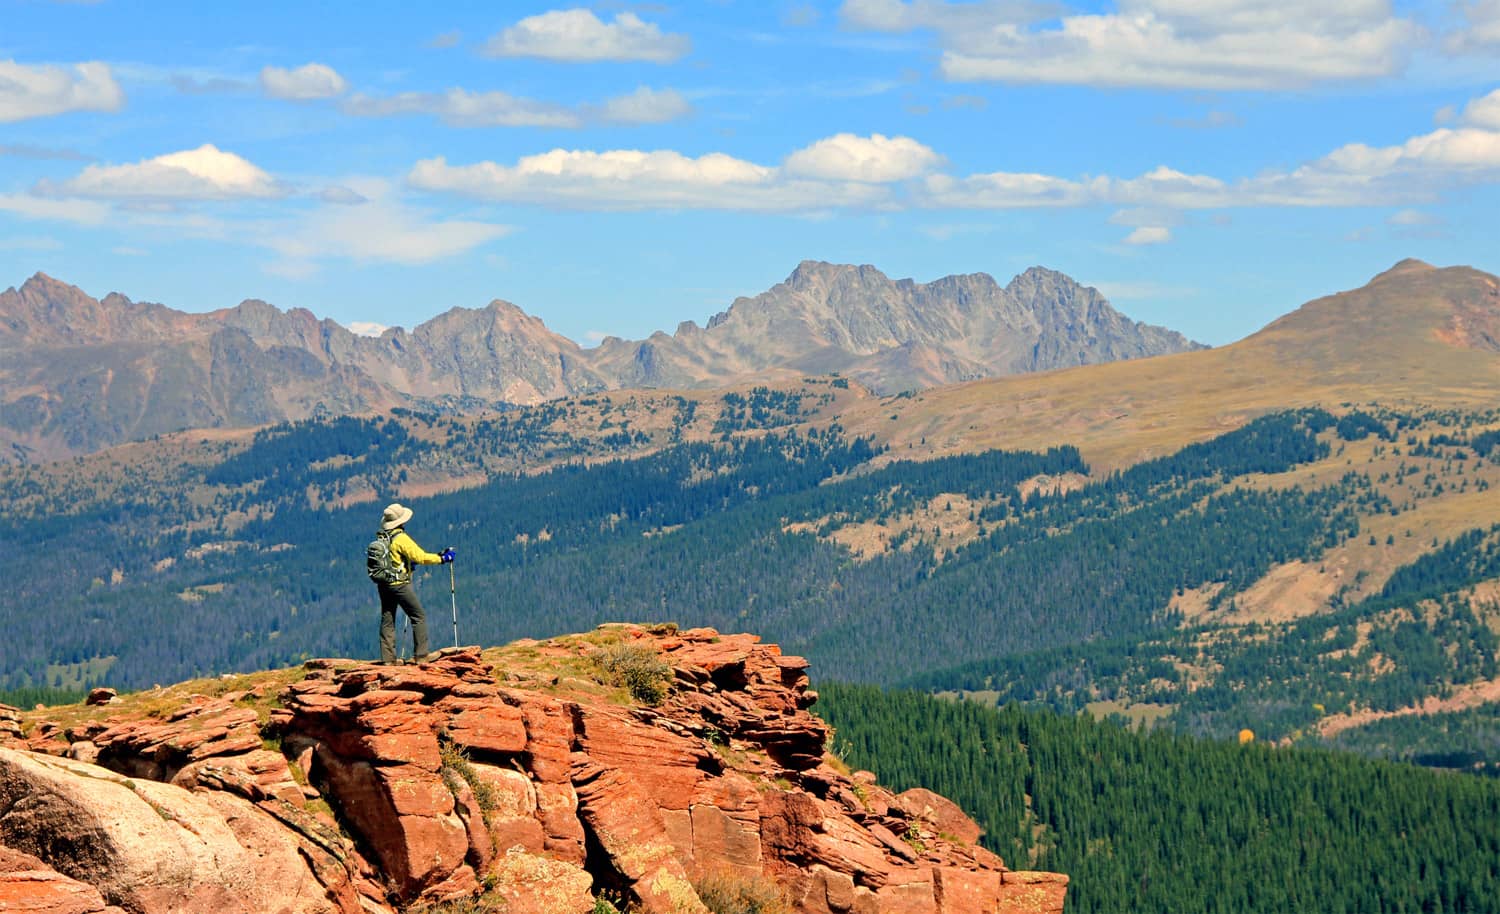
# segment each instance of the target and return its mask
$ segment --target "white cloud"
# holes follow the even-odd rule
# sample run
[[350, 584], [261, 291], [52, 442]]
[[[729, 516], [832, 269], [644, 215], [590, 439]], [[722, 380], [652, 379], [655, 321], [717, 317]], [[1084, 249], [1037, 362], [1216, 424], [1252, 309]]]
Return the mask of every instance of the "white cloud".
[[125, 95], [114, 80], [109, 66], [101, 62], [76, 63], [71, 69], [60, 66], [30, 66], [19, 64], [13, 60], [0, 60], [0, 123], [5, 123], [78, 111], [117, 111], [125, 104]]
[[947, 175], [933, 175], [925, 178], [919, 199], [922, 205], [934, 208], [979, 209], [1005, 209], [1039, 207], [1078, 206], [1093, 202], [1095, 192], [1088, 183], [1035, 173], [994, 172], [958, 178]]
[[1246, 0], [1121, 0], [1115, 12], [1091, 13], [1072, 12], [1044, 19], [1039, 6], [1015, 3], [958, 4], [936, 0], [848, 0], [843, 9], [844, 22], [854, 27], [885, 31], [937, 30], [941, 52], [940, 71], [947, 80], [1133, 87], [1262, 90], [1303, 87], [1328, 82], [1370, 79], [1401, 73], [1411, 52], [1425, 39], [1425, 31], [1412, 20], [1394, 16], [1388, 0], [1313, 0], [1295, 5]]
[[442, 157], [417, 162], [407, 177], [410, 185], [425, 190], [453, 193], [481, 199], [596, 210], [665, 209], [718, 209], [764, 211], [806, 211], [846, 206], [874, 205], [888, 199], [884, 188], [861, 183], [797, 180], [776, 169], [715, 152], [694, 158], [669, 150], [648, 151], [632, 150], [591, 151], [555, 149], [547, 153], [525, 157], [509, 166], [487, 161], [465, 166], [452, 166]]
[[349, 88], [346, 80], [332, 68], [320, 63], [309, 63], [292, 70], [269, 66], [262, 69], [259, 79], [262, 90], [271, 97], [288, 100], [302, 101], [332, 98], [343, 94]]
[[985, 0], [969, 3], [952, 3], [940, 0], [846, 0], [840, 10], [840, 19], [850, 27], [885, 32], [905, 32], [921, 29], [933, 29], [956, 32], [979, 28], [989, 28], [1001, 24], [1021, 24], [1046, 16], [1054, 5], [1014, 0]]
[[6, 238], [0, 237], [0, 251], [27, 251], [36, 252], [62, 250], [65, 246], [58, 239], [47, 236], [25, 236]]
[[306, 280], [318, 274], [320, 265], [312, 261], [306, 260], [278, 260], [261, 266], [263, 272], [286, 279], [296, 281]]
[[644, 21], [633, 13], [621, 12], [607, 25], [587, 8], [551, 11], [523, 19], [490, 39], [483, 52], [489, 57], [532, 57], [571, 62], [620, 61], [673, 62], [688, 53], [692, 44], [686, 35], [662, 33], [658, 26]]
[[294, 219], [257, 224], [245, 231], [247, 240], [277, 252], [284, 258], [280, 276], [323, 259], [340, 258], [364, 262], [390, 262], [408, 265], [424, 264], [462, 254], [512, 232], [509, 226], [474, 221], [433, 219], [426, 211], [407, 206], [383, 191], [378, 181], [360, 187], [370, 201], [359, 207], [336, 205], [323, 206]]
[[367, 337], [380, 337], [389, 327], [385, 325], [374, 322], [364, 321], [354, 321], [349, 323], [348, 328], [354, 334]]
[[170, 77], [170, 83], [179, 92], [186, 95], [229, 94], [253, 90], [254, 85], [247, 81], [219, 76], [202, 76], [191, 74], [175, 74]]
[[382, 117], [409, 115], [433, 115], [454, 127], [533, 127], [578, 128], [597, 123], [620, 124], [662, 123], [691, 115], [693, 107], [680, 93], [673, 89], [658, 90], [642, 86], [631, 93], [596, 104], [587, 104], [574, 108], [519, 97], [500, 91], [476, 92], [455, 88], [439, 93], [411, 92], [382, 97], [356, 94], [342, 102], [342, 111], [353, 116]]
[[1492, 51], [1500, 47], [1500, 0], [1472, 0], [1458, 5], [1465, 21], [1465, 27], [1448, 35], [1446, 43], [1449, 50], [1457, 52]]
[[788, 174], [819, 179], [882, 182], [907, 180], [931, 171], [942, 163], [942, 157], [924, 144], [906, 136], [888, 137], [877, 133], [865, 138], [848, 133], [841, 133], [818, 141], [787, 156], [783, 167]]
[[515, 96], [501, 91], [473, 92], [458, 88], [452, 88], [442, 93], [409, 92], [383, 97], [356, 94], [345, 100], [341, 108], [347, 114], [363, 117], [384, 117], [415, 114], [436, 116], [452, 127], [550, 127], [573, 128], [582, 126], [583, 120], [578, 113], [564, 107]]
[[1474, 126], [1495, 130], [1500, 130], [1500, 88], [1482, 97], [1469, 102], [1463, 110], [1463, 118], [1465, 122]]
[[1171, 239], [1170, 229], [1162, 226], [1142, 226], [1136, 228], [1123, 239], [1124, 244], [1140, 246], [1165, 243]]
[[319, 192], [318, 198], [326, 203], [345, 205], [359, 205], [367, 202], [368, 198], [356, 191], [348, 187], [340, 185], [330, 185]]
[[83, 200], [64, 200], [40, 197], [29, 194], [0, 194], [0, 212], [8, 212], [25, 218], [94, 226], [104, 224], [110, 217], [109, 206], [93, 201]]
[[61, 160], [86, 161], [93, 158], [76, 150], [38, 146], [27, 144], [0, 144], [0, 156], [10, 156], [42, 160]]
[[77, 176], [64, 182], [42, 181], [37, 186], [38, 193], [56, 196], [151, 201], [278, 197], [286, 195], [287, 189], [265, 172], [240, 156], [220, 150], [210, 143], [196, 149], [181, 151], [126, 165], [91, 165]]
[[694, 108], [676, 89], [656, 90], [643, 86], [631, 94], [607, 100], [597, 111], [598, 118], [605, 121], [622, 124], [648, 124], [663, 123], [683, 118], [691, 114]]
[[1422, 227], [1442, 224], [1442, 219], [1435, 215], [1418, 210], [1407, 209], [1396, 212], [1385, 220], [1388, 225], [1403, 227]]

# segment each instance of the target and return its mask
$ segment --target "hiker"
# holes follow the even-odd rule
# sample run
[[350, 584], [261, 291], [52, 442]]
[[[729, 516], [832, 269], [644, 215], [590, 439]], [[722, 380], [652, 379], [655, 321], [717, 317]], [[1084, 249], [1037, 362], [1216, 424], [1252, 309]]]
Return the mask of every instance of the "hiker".
[[451, 546], [436, 554], [426, 552], [404, 531], [404, 525], [412, 516], [412, 510], [395, 502], [384, 508], [380, 530], [369, 551], [369, 574], [377, 585], [381, 607], [379, 638], [382, 663], [394, 663], [396, 659], [395, 644], [396, 610], [398, 606], [405, 611], [413, 631], [413, 660], [418, 663], [426, 661], [429, 643], [425, 612], [418, 598], [412, 579], [412, 571], [416, 564], [452, 563], [456, 550]]

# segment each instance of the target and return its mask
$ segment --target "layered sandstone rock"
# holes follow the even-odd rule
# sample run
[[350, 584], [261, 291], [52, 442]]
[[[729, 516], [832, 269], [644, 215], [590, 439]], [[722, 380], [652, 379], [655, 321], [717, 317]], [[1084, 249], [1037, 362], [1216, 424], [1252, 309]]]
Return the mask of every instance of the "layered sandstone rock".
[[[0, 872], [0, 901], [20, 883], [67, 898], [82, 913], [115, 903], [141, 914], [177, 910], [215, 890], [214, 910], [369, 912], [478, 896], [482, 910], [588, 914], [601, 891], [649, 913], [707, 914], [694, 886], [704, 878], [776, 885], [801, 914], [990, 914], [1061, 912], [1066, 876], [1010, 872], [998, 857], [978, 846], [979, 828], [952, 802], [925, 790], [893, 795], [866, 773], [847, 775], [825, 763], [826, 726], [806, 710], [815, 702], [803, 662], [749, 636], [612, 625], [591, 636], [529, 644], [513, 651], [450, 650], [417, 667], [316, 659], [266, 712], [266, 687], [192, 700], [157, 718], [118, 713], [124, 698], [71, 725], [12, 712], [0, 728], [0, 743], [32, 751], [0, 751], [0, 844], [35, 856]], [[660, 705], [644, 706], [585, 676], [604, 646], [627, 647], [665, 660], [673, 685]], [[116, 808], [138, 806], [156, 820], [107, 827]], [[237, 874], [224, 886], [200, 885], [181, 869], [190, 862], [194, 873]], [[170, 875], [162, 892], [144, 874], [154, 866]], [[140, 828], [145, 841], [119, 841], [120, 828]]]

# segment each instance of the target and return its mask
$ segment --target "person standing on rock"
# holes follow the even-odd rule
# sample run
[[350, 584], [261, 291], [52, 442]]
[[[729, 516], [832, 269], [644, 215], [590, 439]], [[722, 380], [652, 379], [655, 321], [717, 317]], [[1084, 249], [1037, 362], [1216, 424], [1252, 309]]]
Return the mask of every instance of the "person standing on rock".
[[384, 509], [380, 530], [368, 550], [369, 575], [376, 584], [380, 600], [381, 616], [379, 635], [381, 663], [396, 662], [395, 642], [396, 612], [398, 606], [405, 612], [413, 629], [413, 661], [420, 663], [427, 659], [429, 641], [425, 613], [412, 582], [412, 572], [416, 564], [443, 564], [453, 562], [456, 550], [451, 546], [436, 554], [425, 552], [403, 528], [413, 515], [412, 509], [393, 502]]

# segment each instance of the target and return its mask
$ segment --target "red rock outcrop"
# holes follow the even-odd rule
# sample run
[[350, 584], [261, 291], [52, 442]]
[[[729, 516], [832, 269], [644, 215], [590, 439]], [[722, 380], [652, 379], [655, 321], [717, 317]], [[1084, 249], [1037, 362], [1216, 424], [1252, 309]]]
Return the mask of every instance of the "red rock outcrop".
[[[694, 887], [704, 877], [776, 884], [799, 914], [1043, 914], [1061, 912], [1067, 877], [1014, 871], [976, 843], [981, 831], [952, 801], [920, 789], [893, 796], [866, 773], [847, 775], [824, 761], [828, 728], [812, 714], [805, 663], [749, 636], [611, 625], [594, 634], [483, 654], [477, 647], [442, 651], [425, 665], [387, 666], [344, 660], [311, 660], [268, 710], [268, 686], [187, 701], [162, 718], [125, 714], [126, 696], [69, 725], [18, 712], [0, 716], [0, 744], [31, 752], [0, 749], [0, 844], [36, 856], [0, 868], [0, 902], [20, 884], [56, 894], [87, 914], [116, 903], [142, 914], [180, 910], [181, 892], [220, 891], [214, 910], [370, 912], [479, 896], [482, 906], [515, 914], [589, 914], [600, 891], [652, 914], [708, 914]], [[619, 690], [584, 677], [606, 647], [632, 649], [668, 670], [671, 687], [655, 707], [631, 702]], [[137, 804], [155, 819], [135, 847], [56, 839], [83, 822], [104, 822], [97, 784], [120, 806]], [[224, 872], [239, 857], [209, 839], [217, 834], [259, 860], [229, 886], [201, 886], [179, 873], [166, 894], [154, 892], [140, 854], [164, 855], [175, 863], [213, 860], [198, 871]], [[139, 781], [83, 765], [83, 758]], [[40, 761], [37, 753], [72, 757], [69, 761]]]

